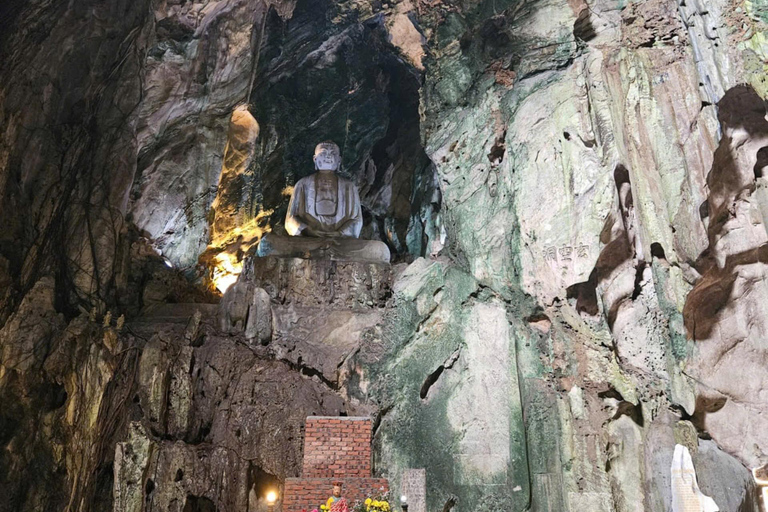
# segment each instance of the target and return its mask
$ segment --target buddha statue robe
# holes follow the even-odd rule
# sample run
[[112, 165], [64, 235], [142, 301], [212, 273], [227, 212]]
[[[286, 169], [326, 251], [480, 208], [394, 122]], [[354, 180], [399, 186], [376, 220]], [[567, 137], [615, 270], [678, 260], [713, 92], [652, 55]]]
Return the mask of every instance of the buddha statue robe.
[[290, 236], [304, 235], [309, 230], [319, 235], [330, 236], [359, 237], [363, 222], [359, 194], [354, 183], [331, 172], [321, 171], [300, 180], [296, 183], [289, 205], [284, 227]]
[[332, 496], [328, 499], [326, 504], [329, 512], [349, 512], [348, 504], [345, 498], [340, 496], [338, 497]]

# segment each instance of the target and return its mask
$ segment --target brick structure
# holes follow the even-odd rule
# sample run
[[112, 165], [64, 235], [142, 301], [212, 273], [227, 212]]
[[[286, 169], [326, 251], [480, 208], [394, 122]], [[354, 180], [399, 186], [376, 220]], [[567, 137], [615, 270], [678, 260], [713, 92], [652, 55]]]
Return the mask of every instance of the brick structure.
[[306, 421], [302, 478], [286, 478], [282, 506], [283, 512], [300, 512], [304, 510], [310, 511], [325, 503], [332, 492], [332, 482], [340, 479], [343, 483], [343, 494], [351, 507], [355, 502], [385, 491], [389, 488], [387, 479], [372, 478], [371, 449], [372, 422], [368, 417], [308, 417]]
[[371, 439], [372, 423], [370, 418], [350, 417], [308, 417], [306, 421], [302, 475], [307, 478], [337, 477], [341, 479], [347, 477], [367, 478], [371, 476]]

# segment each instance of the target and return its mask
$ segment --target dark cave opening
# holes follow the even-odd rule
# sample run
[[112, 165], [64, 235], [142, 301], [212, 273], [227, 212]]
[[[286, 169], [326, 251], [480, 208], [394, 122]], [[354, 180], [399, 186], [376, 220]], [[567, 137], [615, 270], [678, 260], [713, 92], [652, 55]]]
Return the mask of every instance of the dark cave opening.
[[444, 365], [440, 365], [435, 371], [428, 375], [423, 384], [420, 390], [420, 398], [423, 400], [427, 398], [431, 386], [435, 384], [438, 380], [442, 374], [445, 369]]
[[217, 510], [213, 501], [205, 497], [200, 497], [192, 495], [187, 495], [184, 506], [183, 512], [216, 512]]
[[570, 286], [566, 290], [566, 297], [569, 299], [575, 299], [575, 304], [576, 310], [580, 313], [584, 313], [590, 316], [594, 316], [598, 314], [600, 309], [597, 293], [597, 270], [593, 269], [587, 281], [576, 283]]
[[768, 146], [766, 146], [757, 151], [756, 163], [754, 167], [754, 175], [756, 179], [764, 177], [765, 175], [766, 168], [768, 168]]
[[650, 248], [652, 257], [662, 260], [666, 260], [665, 252], [662, 245], [657, 242], [653, 242]]

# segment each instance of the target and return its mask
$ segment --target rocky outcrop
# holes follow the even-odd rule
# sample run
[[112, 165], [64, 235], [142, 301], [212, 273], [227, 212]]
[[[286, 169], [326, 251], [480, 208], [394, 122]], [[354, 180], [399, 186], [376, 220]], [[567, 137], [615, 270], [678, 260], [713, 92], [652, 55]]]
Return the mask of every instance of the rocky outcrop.
[[[185, 510], [193, 499], [208, 502], [218, 510], [247, 510], [250, 490], [273, 485], [300, 470], [303, 421], [308, 414], [337, 415], [348, 411], [342, 399], [319, 381], [305, 378], [269, 357], [264, 349], [251, 350], [243, 337], [228, 337], [217, 334], [209, 317], [203, 320], [191, 343], [184, 340], [184, 324], [145, 322], [131, 326], [137, 336], [151, 336], [141, 350], [136, 376], [134, 405], [137, 409], [122, 441], [116, 445], [114, 468], [115, 510], [124, 511], [143, 510], [149, 506], [164, 510]], [[130, 478], [134, 474], [142, 475], [140, 479]]]
[[[59, 5], [11, 0], [0, 6], [0, 221], [0, 470], [1, 510], [264, 510], [263, 491], [300, 472], [302, 424], [307, 414], [374, 416], [374, 470], [398, 491], [404, 468], [426, 468], [428, 510], [658, 511], [672, 507], [671, 468], [676, 444], [688, 449], [701, 491], [725, 510], [752, 512], [759, 506], [749, 468], [766, 464], [763, 294], [766, 233], [765, 11], [759, 2], [593, 1], [321, 1], [83, 2]], [[254, 245], [265, 232], [280, 232], [291, 185], [310, 172], [310, 149], [324, 138], [342, 146], [342, 172], [359, 186], [364, 212], [363, 237], [388, 243], [396, 265], [252, 257]], [[190, 283], [205, 275], [222, 285], [223, 297]]]
[[686, 371], [697, 381], [698, 395], [696, 416], [699, 428], [713, 436], [725, 448], [750, 467], [760, 467], [768, 462], [768, 441], [757, 419], [768, 413], [765, 400], [768, 375], [765, 371], [764, 322], [762, 291], [762, 280], [768, 236], [762, 214], [764, 200], [759, 191], [762, 167], [758, 162], [759, 152], [768, 146], [768, 123], [763, 99], [750, 87], [740, 86], [728, 91], [718, 104], [723, 137], [715, 153], [713, 167], [708, 179], [709, 197], [707, 202], [709, 246], [698, 267], [702, 276], [688, 296], [685, 305], [686, 328], [696, 347]]

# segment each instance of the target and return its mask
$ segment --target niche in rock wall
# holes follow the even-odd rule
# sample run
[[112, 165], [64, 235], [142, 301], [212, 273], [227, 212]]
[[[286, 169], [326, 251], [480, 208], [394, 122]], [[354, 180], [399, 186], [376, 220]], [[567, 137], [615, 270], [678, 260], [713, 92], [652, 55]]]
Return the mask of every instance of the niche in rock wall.
[[249, 493], [249, 510], [267, 510], [267, 497], [269, 493], [274, 492], [278, 494], [277, 492], [280, 487], [280, 482], [278, 478], [255, 465], [251, 464], [248, 472], [250, 492]]
[[215, 505], [210, 499], [203, 497], [199, 497], [192, 495], [188, 495], [186, 498], [185, 504], [182, 512], [216, 512], [217, 510]]
[[361, 238], [382, 240], [388, 244], [396, 259], [436, 250], [440, 229], [440, 198], [435, 169], [421, 145], [418, 107], [422, 75], [390, 42], [386, 18], [382, 15], [363, 20], [347, 18], [336, 2], [321, 0], [299, 0], [291, 18], [286, 21], [272, 11], [265, 22], [256, 76], [248, 110], [258, 124], [259, 133], [244, 169], [235, 176], [222, 175], [213, 216], [214, 234], [225, 228], [231, 232], [257, 219], [271, 230], [281, 232], [292, 187], [300, 179], [314, 172], [312, 157], [316, 143], [327, 140], [336, 141], [342, 152], [341, 175], [355, 182], [361, 194], [364, 222]]
[[248, 197], [250, 177], [249, 172], [253, 159], [261, 127], [246, 105], [240, 105], [233, 112], [230, 118], [227, 140], [222, 161], [222, 169], [216, 196], [212, 204], [209, 216], [210, 226], [210, 239], [208, 247], [199, 260], [211, 269], [211, 278], [214, 285], [222, 293], [235, 282], [242, 269], [244, 255], [261, 237], [269, 229], [267, 223], [270, 212], [263, 211], [253, 212], [243, 207], [243, 201]]

